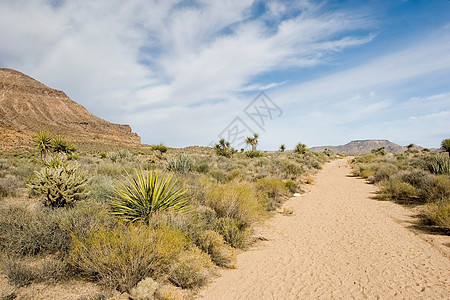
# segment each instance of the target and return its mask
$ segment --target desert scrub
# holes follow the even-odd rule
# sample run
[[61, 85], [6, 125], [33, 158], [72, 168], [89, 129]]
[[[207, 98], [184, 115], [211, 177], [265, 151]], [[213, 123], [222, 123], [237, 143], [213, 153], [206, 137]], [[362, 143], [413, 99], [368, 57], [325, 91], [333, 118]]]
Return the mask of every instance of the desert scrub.
[[218, 217], [222, 217], [233, 218], [240, 221], [244, 224], [249, 225], [259, 220], [264, 214], [264, 206], [259, 201], [253, 185], [246, 183], [241, 183], [231, 182], [233, 183], [219, 184], [211, 184], [204, 186], [205, 190], [203, 204], [212, 208], [216, 213]]
[[134, 300], [151, 300], [155, 299], [155, 293], [159, 286], [159, 284], [150, 277], [147, 277], [139, 282], [135, 287], [131, 289], [130, 294]]
[[236, 259], [234, 251], [230, 246], [226, 244], [224, 239], [220, 234], [211, 230], [207, 230], [198, 235], [195, 243], [201, 250], [210, 255], [211, 260], [217, 265], [222, 267], [231, 268], [235, 268]]
[[86, 186], [88, 179], [85, 173], [78, 171], [78, 163], [63, 162], [59, 165], [43, 167], [40, 172], [36, 172], [34, 177], [30, 181], [28, 185], [32, 192], [42, 196], [44, 205], [55, 208], [56, 207], [73, 206], [75, 202], [86, 197], [87, 195]]
[[114, 186], [116, 186], [118, 181], [117, 179], [114, 179], [109, 176], [101, 175], [97, 175], [91, 180], [90, 185], [90, 199], [92, 198], [98, 201], [103, 202], [109, 202], [110, 198], [114, 195]]
[[381, 187], [381, 194], [382, 198], [396, 201], [404, 203], [411, 203], [417, 200], [419, 195], [415, 187], [409, 183], [402, 181], [398, 180], [394, 180], [388, 182]]
[[176, 158], [171, 159], [167, 161], [166, 165], [166, 169], [169, 171], [179, 172], [184, 173], [188, 172], [192, 169], [193, 169], [194, 164], [192, 160], [189, 156], [185, 154], [182, 154]]
[[241, 221], [232, 218], [224, 217], [226, 218], [221, 218], [217, 220], [215, 226], [215, 230], [221, 234], [226, 242], [228, 242], [232, 247], [237, 248], [245, 248], [248, 246], [251, 235], [251, 230], [249, 226]]
[[111, 203], [113, 214], [131, 222], [142, 221], [148, 223], [150, 216], [154, 213], [162, 210], [187, 211], [189, 208], [189, 199], [184, 196], [187, 191], [178, 189], [172, 175], [160, 176], [152, 171], [147, 172], [140, 169], [135, 169], [135, 176], [127, 174], [127, 177], [123, 180], [119, 186], [115, 188]]
[[180, 231], [169, 228], [160, 228], [156, 229], [143, 225], [119, 225], [115, 228], [110, 229], [100, 228], [91, 232], [85, 237], [72, 233], [72, 242], [69, 257], [71, 264], [86, 274], [90, 274], [91, 278], [98, 280], [101, 284], [123, 292], [128, 291], [140, 281], [147, 277], [158, 278], [169, 273], [171, 264], [187, 246], [187, 240]]
[[264, 153], [260, 151], [254, 150], [250, 150], [252, 151], [248, 151], [244, 152], [245, 156], [249, 157], [250, 158], [254, 158], [263, 157], [264, 155]]
[[271, 177], [265, 177], [267, 178], [258, 179], [256, 182], [256, 187], [258, 191], [266, 194], [268, 201], [264, 203], [265, 208], [270, 211], [275, 209], [279, 206], [287, 192], [287, 189], [283, 181], [279, 179]]
[[21, 259], [13, 258], [15, 259], [7, 259], [4, 265], [3, 269], [8, 278], [15, 286], [19, 287], [27, 285], [31, 283], [40, 282], [53, 282], [67, 279], [71, 274], [70, 266], [65, 262], [63, 260], [51, 258], [47, 258], [42, 261], [37, 262], [29, 258]]
[[0, 198], [6, 197], [10, 197], [10, 196], [14, 197], [18, 195], [18, 190], [23, 183], [23, 181], [21, 185], [21, 182], [14, 176], [7, 176], [4, 178], [0, 178]]
[[102, 163], [98, 165], [97, 170], [97, 174], [103, 175], [107, 175], [111, 177], [117, 177], [125, 173], [126, 171], [126, 169], [121, 165], [109, 163]]
[[450, 229], [450, 198], [448, 198], [448, 199], [434, 203], [428, 204], [425, 209], [425, 214], [428, 219], [433, 223], [440, 227]]
[[21, 256], [34, 255], [42, 253], [64, 253], [68, 249], [70, 240], [67, 232], [61, 229], [60, 220], [66, 210], [51, 210], [47, 208], [37, 209], [32, 211], [22, 206], [10, 206], [0, 210], [0, 249], [9, 256]]
[[211, 274], [211, 269], [213, 266], [209, 256], [196, 247], [195, 246], [181, 253], [177, 258], [173, 265], [172, 269], [170, 273], [169, 280], [176, 285], [183, 288], [190, 288], [190, 289], [202, 286], [206, 283]]

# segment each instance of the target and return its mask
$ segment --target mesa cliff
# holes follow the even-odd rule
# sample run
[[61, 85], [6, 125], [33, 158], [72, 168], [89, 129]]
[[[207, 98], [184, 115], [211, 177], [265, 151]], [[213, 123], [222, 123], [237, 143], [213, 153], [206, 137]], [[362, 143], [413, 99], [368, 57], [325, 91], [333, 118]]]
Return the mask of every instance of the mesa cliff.
[[39, 130], [46, 130], [53, 134], [63, 135], [69, 140], [76, 143], [98, 143], [116, 145], [131, 145], [135, 146], [140, 144], [140, 137], [132, 131], [130, 126], [111, 123], [91, 114], [86, 108], [72, 100], [62, 91], [53, 89], [22, 73], [11, 69], [0, 68], [0, 147], [4, 148], [29, 146], [33, 133]]

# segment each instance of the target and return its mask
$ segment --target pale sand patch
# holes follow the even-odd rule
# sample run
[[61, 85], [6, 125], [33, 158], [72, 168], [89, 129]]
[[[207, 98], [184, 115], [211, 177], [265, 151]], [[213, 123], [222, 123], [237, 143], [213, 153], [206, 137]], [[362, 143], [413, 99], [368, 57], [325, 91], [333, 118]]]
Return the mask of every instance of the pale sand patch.
[[[363, 180], [347, 176], [351, 173], [346, 160], [337, 160], [325, 165], [308, 192], [300, 197], [291, 198], [284, 206], [294, 211], [292, 216], [275, 215], [261, 231], [260, 235], [268, 239], [250, 250], [242, 253], [238, 257], [237, 269], [231, 270], [222, 270], [220, 276], [199, 293], [198, 299], [416, 299], [448, 299], [450, 292], [450, 265], [447, 246], [437, 246], [429, 241], [433, 239], [425, 234], [413, 231], [408, 226], [412, 214], [411, 210], [391, 202], [383, 202], [371, 199], [376, 191], [376, 186], [367, 184]], [[445, 245], [450, 243], [450, 236], [440, 237]]]

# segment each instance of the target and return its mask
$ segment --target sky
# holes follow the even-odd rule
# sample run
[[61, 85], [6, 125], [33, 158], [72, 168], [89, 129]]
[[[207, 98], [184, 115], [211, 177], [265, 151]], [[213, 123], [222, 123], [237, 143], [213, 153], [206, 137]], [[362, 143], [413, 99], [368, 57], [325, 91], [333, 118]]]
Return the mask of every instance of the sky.
[[276, 151], [282, 143], [289, 149], [301, 142], [309, 146], [338, 145], [359, 139], [387, 139], [401, 145], [415, 144], [436, 149], [442, 140], [450, 137], [450, 0], [286, 1], [215, 0], [193, 1], [151, 0], [69, 0], [0, 0], [0, 66], [20, 71], [57, 90], [61, 90], [92, 113], [113, 123], [129, 124], [145, 144], [165, 144], [171, 147], [202, 146], [212, 145], [222, 138], [229, 140], [237, 149], [244, 148], [243, 139], [255, 133], [259, 133], [259, 149]]

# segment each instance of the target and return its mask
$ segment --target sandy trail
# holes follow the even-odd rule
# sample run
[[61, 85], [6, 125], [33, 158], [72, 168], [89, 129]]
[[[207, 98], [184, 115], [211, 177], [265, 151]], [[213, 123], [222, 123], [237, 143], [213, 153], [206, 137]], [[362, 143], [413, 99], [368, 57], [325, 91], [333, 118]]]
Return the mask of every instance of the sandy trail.
[[382, 202], [370, 199], [376, 188], [360, 179], [349, 177], [350, 170], [345, 160], [337, 160], [325, 165], [322, 171], [317, 175], [315, 184], [311, 187], [311, 191], [297, 198], [291, 199], [284, 205], [295, 212], [292, 216], [276, 215], [261, 231], [261, 235], [268, 239], [250, 250], [239, 254], [236, 270], [222, 270], [220, 276], [199, 293], [198, 299], [450, 299], [450, 261], [445, 253], [403, 225], [401, 221], [408, 209], [390, 202]]

